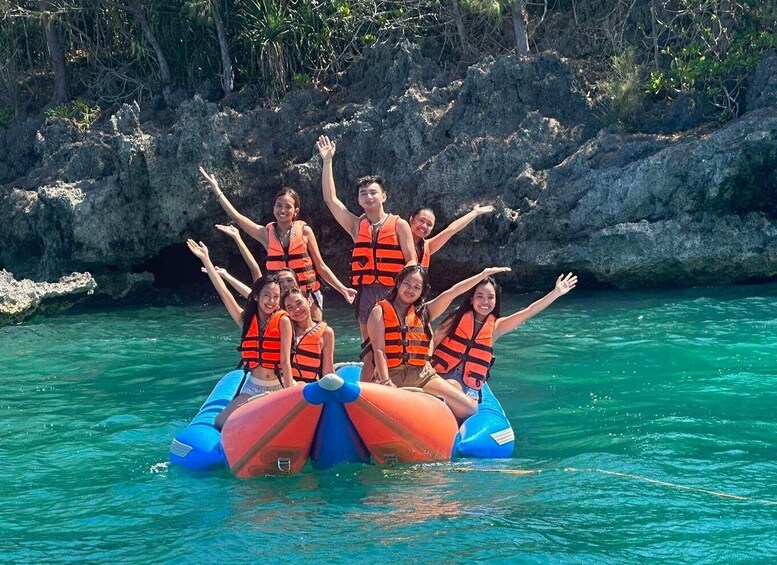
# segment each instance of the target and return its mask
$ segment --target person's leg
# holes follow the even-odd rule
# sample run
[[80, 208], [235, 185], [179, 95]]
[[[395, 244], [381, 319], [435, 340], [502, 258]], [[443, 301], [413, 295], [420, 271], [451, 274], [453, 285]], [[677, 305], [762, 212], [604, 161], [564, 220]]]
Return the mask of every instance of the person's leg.
[[448, 379], [446, 378], [445, 380], [448, 384], [452, 386], [458, 390], [463, 392], [463, 388], [461, 384], [455, 379]]
[[311, 301], [311, 317], [314, 322], [319, 322], [323, 320], [323, 296], [320, 290], [318, 291], [309, 293], [309, 297]]
[[457, 419], [463, 420], [476, 413], [478, 409], [478, 403], [477, 399], [468, 396], [444, 379], [438, 377], [430, 379], [423, 387], [424, 391], [443, 398], [451, 411]]
[[[374, 357], [371, 349], [362, 359], [363, 364], [361, 373], [360, 374], [360, 381], [372, 382], [374, 377]], [[367, 325], [360, 323], [360, 329], [363, 343], [368, 340]]]
[[319, 322], [323, 320], [323, 313], [321, 308], [313, 302], [310, 309], [311, 313], [311, 317], [314, 322]]
[[217, 430], [221, 431], [226, 420], [236, 409], [250, 399], [254, 395], [250, 394], [240, 393], [218, 414], [214, 422], [214, 426]]

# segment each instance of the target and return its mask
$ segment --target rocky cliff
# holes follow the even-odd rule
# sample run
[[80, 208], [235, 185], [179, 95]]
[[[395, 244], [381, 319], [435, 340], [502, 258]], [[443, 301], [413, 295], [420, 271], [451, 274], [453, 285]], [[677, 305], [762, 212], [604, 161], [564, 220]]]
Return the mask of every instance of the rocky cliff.
[[72, 271], [87, 271], [112, 292], [132, 274], [150, 270], [162, 282], [190, 281], [199, 275], [182, 242], [188, 237], [205, 240], [222, 265], [234, 260], [237, 251], [212, 225], [227, 219], [196, 173], [199, 164], [214, 172], [235, 206], [254, 219], [270, 221], [272, 196], [282, 184], [296, 188], [302, 197], [302, 216], [316, 229], [326, 260], [344, 276], [350, 243], [325, 209], [320, 196], [320, 163], [313, 144], [322, 132], [338, 140], [335, 172], [340, 196], [355, 212], [354, 179], [365, 174], [383, 175], [388, 187], [388, 210], [406, 215], [422, 203], [434, 207], [440, 227], [476, 203], [495, 202], [500, 213], [479, 220], [439, 252], [432, 273], [439, 285], [486, 265], [510, 265], [515, 270], [508, 284], [520, 288], [549, 287], [556, 272], [577, 271], [584, 285], [624, 288], [675, 285], [719, 284], [768, 279], [777, 275], [777, 88], [768, 70], [757, 75], [762, 93], [751, 91], [753, 111], [723, 126], [670, 135], [622, 134], [601, 124], [571, 66], [553, 54], [484, 60], [468, 69], [465, 76], [454, 81], [411, 46], [396, 52], [377, 49], [328, 90], [308, 88], [290, 93], [278, 109], [259, 108], [247, 93], [215, 105], [197, 96], [159, 114], [126, 104], [96, 129], [83, 133], [63, 120], [29, 120], [0, 133], [0, 179], [5, 184], [0, 197], [0, 266], [18, 276], [50, 281]]

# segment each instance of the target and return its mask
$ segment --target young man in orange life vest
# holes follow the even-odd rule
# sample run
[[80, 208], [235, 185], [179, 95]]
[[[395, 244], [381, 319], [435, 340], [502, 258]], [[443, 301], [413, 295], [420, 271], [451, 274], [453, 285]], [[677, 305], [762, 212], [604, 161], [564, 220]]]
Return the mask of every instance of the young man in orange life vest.
[[[322, 190], [325, 203], [337, 221], [351, 237], [354, 243], [351, 265], [352, 269], [352, 285], [359, 292], [354, 302], [364, 347], [368, 345], [367, 322], [371, 311], [377, 302], [383, 299], [394, 285], [395, 277], [405, 266], [418, 263], [411, 230], [407, 221], [385, 211], [386, 192], [380, 177], [364, 177], [357, 180], [358, 202], [364, 213], [358, 216], [350, 212], [337, 197], [332, 166], [332, 162], [336, 149], [335, 143], [326, 136], [321, 136], [316, 144], [323, 161], [322, 176]], [[372, 352], [367, 352], [363, 356], [364, 364], [361, 375], [362, 380], [373, 381], [374, 365]]]

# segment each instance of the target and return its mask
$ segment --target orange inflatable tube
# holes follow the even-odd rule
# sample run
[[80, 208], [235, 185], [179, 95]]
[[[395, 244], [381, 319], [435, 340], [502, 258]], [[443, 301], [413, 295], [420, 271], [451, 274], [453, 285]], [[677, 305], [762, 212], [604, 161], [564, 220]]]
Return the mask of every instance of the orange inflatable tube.
[[451, 460], [454, 443], [458, 430], [458, 424], [450, 409], [440, 399], [426, 393], [388, 387], [371, 383], [361, 382], [361, 393], [357, 399], [344, 405], [346, 412], [377, 464], [407, 464], [445, 460]]
[[321, 405], [311, 405], [302, 397], [303, 385], [290, 388], [253, 398], [233, 412], [227, 420], [222, 430], [222, 444], [230, 469], [234, 475], [242, 478], [293, 473], [298, 473], [306, 463], [322, 409]]

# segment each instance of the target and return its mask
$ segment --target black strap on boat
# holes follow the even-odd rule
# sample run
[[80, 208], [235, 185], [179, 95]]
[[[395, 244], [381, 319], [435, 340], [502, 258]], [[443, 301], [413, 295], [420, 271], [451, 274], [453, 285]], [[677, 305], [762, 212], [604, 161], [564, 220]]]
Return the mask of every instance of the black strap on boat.
[[[249, 374], [250, 374], [250, 370], [248, 368], [247, 364], [244, 364], [243, 369], [243, 375], [234, 395], [233, 399], [237, 397], [241, 393], [242, 389], [245, 384]], [[238, 364], [238, 369], [240, 366]]]

